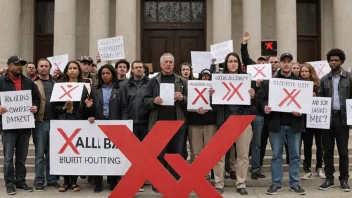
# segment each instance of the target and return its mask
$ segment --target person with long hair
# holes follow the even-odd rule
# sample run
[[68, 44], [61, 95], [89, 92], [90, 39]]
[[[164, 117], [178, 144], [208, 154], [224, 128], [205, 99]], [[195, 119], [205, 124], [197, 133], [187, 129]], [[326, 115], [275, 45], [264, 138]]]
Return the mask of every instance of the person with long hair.
[[300, 74], [301, 65], [297, 62], [293, 62], [292, 71], [293, 74], [297, 76], [301, 75]]
[[[73, 102], [74, 101], [58, 102], [52, 102], [52, 109], [57, 115], [57, 120], [85, 120], [90, 117], [94, 114], [93, 107], [93, 100], [89, 97], [88, 90], [83, 86], [81, 101]], [[64, 70], [62, 79], [58, 83], [62, 83], [66, 82], [73, 83], [82, 83], [84, 82], [81, 76], [82, 72], [79, 63], [75, 61], [69, 61], [66, 66]], [[59, 192], [66, 192], [69, 188], [76, 192], [80, 191], [80, 187], [77, 183], [78, 175], [64, 175], [64, 184], [59, 188]]]
[[[317, 163], [315, 169], [316, 167], [316, 172], [319, 177], [323, 179], [327, 178], [326, 177], [322, 169], [323, 159], [322, 133], [324, 131], [320, 129], [306, 128], [304, 133], [302, 133], [302, 139], [304, 143], [304, 155], [303, 168], [306, 173], [305, 174], [302, 178], [304, 180], [310, 179], [312, 177], [311, 164], [312, 158], [312, 154], [313, 136], [315, 137], [316, 149], [317, 147], [316, 157]], [[300, 68], [300, 72], [299, 76], [303, 79], [307, 81], [312, 81], [314, 84], [314, 89], [313, 87], [314, 95], [317, 96], [318, 94], [318, 89], [320, 84], [320, 80], [315, 71], [312, 65], [308, 63], [303, 63]]]
[[182, 63], [179, 68], [179, 73], [184, 79], [189, 80], [195, 80], [194, 76], [193, 75], [193, 70], [191, 64], [187, 63]]

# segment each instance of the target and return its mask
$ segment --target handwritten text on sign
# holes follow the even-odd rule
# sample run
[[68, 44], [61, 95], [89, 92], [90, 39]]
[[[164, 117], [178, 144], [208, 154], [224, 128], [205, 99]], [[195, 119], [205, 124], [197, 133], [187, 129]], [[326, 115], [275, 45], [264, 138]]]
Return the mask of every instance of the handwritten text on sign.
[[270, 79], [272, 76], [272, 68], [271, 64], [258, 64], [256, 65], [248, 65], [247, 68], [247, 73], [252, 75], [252, 80], [256, 80], [261, 79], [261, 80]]
[[233, 40], [229, 40], [221, 43], [215, 44], [210, 46], [212, 57], [216, 58], [216, 60], [215, 64], [223, 63], [225, 62], [225, 58], [228, 53], [233, 52]]
[[313, 91], [313, 82], [309, 81], [293, 80], [274, 78], [271, 78], [269, 85], [269, 105], [272, 109], [272, 111], [283, 112], [288, 112], [290, 113], [294, 111], [307, 114], [307, 113], [311, 113], [312, 109]]
[[317, 75], [318, 75], [319, 78], [321, 78], [325, 75], [329, 73], [331, 70], [331, 69], [327, 61], [317, 61], [313, 62], [307, 62], [310, 63], [312, 65], [315, 70]]
[[68, 59], [68, 54], [63, 54], [65, 55], [60, 55], [46, 58], [50, 61], [50, 62], [52, 66], [51, 65], [50, 74], [54, 73], [54, 71], [58, 69], [62, 72], [64, 72], [64, 70], [66, 66], [69, 61], [68, 62], [69, 57]]
[[204, 69], [209, 69], [211, 64], [211, 61], [212, 57], [211, 52], [195, 51], [191, 51], [191, 56], [193, 72], [196, 73], [202, 73], [200, 72]]
[[347, 99], [346, 102], [346, 111], [347, 121], [347, 125], [352, 125], [352, 99]]
[[50, 101], [51, 102], [56, 102], [77, 101], [81, 101], [81, 98], [84, 86], [85, 86], [84, 83], [55, 83]]
[[1, 105], [8, 111], [2, 115], [2, 126], [4, 130], [13, 129], [34, 128], [35, 126], [34, 119], [34, 115], [29, 110], [32, 105], [32, 96], [30, 90], [25, 90], [21, 91], [15, 91], [1, 92]]
[[312, 112], [311, 114], [307, 114], [307, 123], [306, 127], [309, 128], [328, 129], [330, 129], [331, 108], [331, 98], [323, 97], [315, 97], [313, 98], [312, 107]]
[[209, 90], [211, 87], [211, 81], [199, 80], [189, 80], [188, 83], [188, 93], [187, 110], [190, 111], [195, 111], [199, 108], [204, 107], [202, 108], [206, 110], [210, 110], [212, 109], [210, 105], [210, 97]]
[[102, 60], [114, 60], [123, 59], [125, 58], [124, 51], [123, 36], [118, 36], [120, 37], [115, 37], [111, 38], [103, 39], [98, 40], [98, 51]]
[[251, 87], [251, 76], [248, 74], [212, 74], [212, 86], [215, 91], [212, 97], [213, 104], [229, 104], [246, 105], [250, 105], [250, 95], [248, 91]]

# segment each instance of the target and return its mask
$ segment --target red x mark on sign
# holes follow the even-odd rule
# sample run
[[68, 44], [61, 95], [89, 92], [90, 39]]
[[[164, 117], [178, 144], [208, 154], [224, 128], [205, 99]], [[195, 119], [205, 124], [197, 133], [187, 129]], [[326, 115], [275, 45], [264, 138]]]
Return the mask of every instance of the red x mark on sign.
[[61, 64], [61, 60], [57, 65], [56, 61], [54, 64], [57, 70], [58, 68], [59, 70], [59, 65]]
[[68, 85], [66, 86], [70, 89], [67, 91], [66, 90], [64, 87], [65, 86], [60, 85], [61, 89], [65, 92], [64, 93], [59, 99], [61, 99], [67, 95], [71, 100], [72, 98], [70, 94], [72, 91], [78, 87], [80, 86], [78, 85], [72, 88], [72, 85]]
[[265, 42], [266, 48], [266, 50], [270, 49], [268, 50], [274, 50], [272, 44], [273, 46], [273, 42]]
[[[101, 129], [114, 144], [119, 147], [122, 153], [131, 161], [132, 165], [109, 197], [123, 197], [125, 198], [134, 197], [145, 181], [148, 180], [157, 188], [164, 197], [171, 197], [186, 198], [193, 190], [200, 197], [211, 197], [218, 198], [222, 197], [204, 177], [210, 171], [253, 120], [255, 116], [231, 116], [223, 125], [192, 164], [188, 165], [179, 155], [171, 154], [173, 155], [166, 154], [165, 159], [179, 174], [183, 178], [178, 182], [175, 180], [159, 161], [157, 157], [182, 124], [184, 121], [159, 121], [148, 134], [146, 138], [141, 143], [126, 126], [120, 125], [107, 125], [99, 126]], [[233, 125], [233, 121], [240, 124]]]
[[198, 94], [198, 95], [192, 103], [193, 106], [196, 102], [197, 102], [199, 98], [203, 98], [201, 99], [206, 103], [204, 104], [208, 104], [208, 102], [204, 96], [203, 97], [203, 93], [208, 89], [206, 88], [204, 88], [201, 92], [196, 88], [194, 88], [195, 90]]
[[[222, 100], [225, 100], [226, 99], [226, 97], [228, 102], [237, 92], [237, 94], [242, 102], [243, 101], [244, 101], [243, 97], [241, 95], [238, 90], [239, 90], [239, 88], [243, 85], [242, 81], [237, 87], [233, 87], [235, 86], [230, 82], [228, 83], [231, 87], [233, 89], [232, 93], [231, 93], [231, 89], [229, 87], [226, 83], [227, 82], [222, 82], [222, 84], [226, 87], [228, 91], [224, 97], [223, 96]], [[230, 93], [232, 94], [227, 98], [227, 97]]]
[[300, 104], [297, 102], [295, 98], [296, 98], [301, 91], [302, 90], [297, 90], [297, 91], [296, 93], [296, 89], [293, 89], [291, 93], [288, 92], [286, 88], [283, 88], [284, 91], [287, 95], [286, 99], [285, 97], [284, 99], [279, 105], [281, 108], [283, 104], [289, 99], [291, 99], [290, 103], [289, 101], [287, 105], [288, 107], [293, 101], [299, 109], [300, 108], [301, 108]]
[[259, 67], [254, 67], [256, 66], [253, 67], [257, 72], [254, 76], [253, 78], [257, 78], [255, 77], [260, 74], [264, 77], [266, 77], [266, 75], [262, 72], [265, 68], [265, 66], [261, 68]]
[[321, 67], [318, 67], [318, 65], [315, 65], [315, 69], [316, 67], [318, 71], [318, 75], [317, 73], [318, 77], [321, 73], [324, 74], [323, 69], [325, 66], [325, 64], [320, 64]]
[[59, 128], [57, 129], [62, 136], [65, 140], [66, 142], [59, 151], [58, 154], [62, 154], [65, 150], [68, 147], [66, 146], [70, 146], [75, 154], [80, 154], [76, 147], [72, 144], [72, 141], [77, 134], [81, 131], [81, 128], [76, 129], [69, 138], [68, 136], [67, 136], [65, 132], [62, 128]]

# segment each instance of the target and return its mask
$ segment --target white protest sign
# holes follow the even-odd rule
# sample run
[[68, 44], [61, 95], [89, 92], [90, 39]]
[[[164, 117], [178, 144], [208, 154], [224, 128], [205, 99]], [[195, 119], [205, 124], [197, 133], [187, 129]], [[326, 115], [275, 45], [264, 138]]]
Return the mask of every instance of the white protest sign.
[[188, 91], [187, 110], [190, 111], [196, 111], [198, 108], [203, 107], [203, 109], [208, 110], [212, 110], [212, 109], [210, 105], [210, 95], [209, 90], [211, 87], [211, 81], [201, 80], [188, 80]]
[[133, 121], [127, 120], [96, 120], [92, 125], [86, 120], [51, 120], [50, 131], [50, 174], [59, 175], [124, 175], [131, 165], [130, 161], [125, 157], [122, 153], [110, 140], [100, 128], [99, 126], [106, 125], [126, 125], [132, 132]]
[[212, 96], [212, 104], [227, 104], [246, 105], [250, 105], [250, 96], [249, 91], [251, 87], [251, 76], [248, 74], [212, 74], [212, 86], [215, 92]]
[[307, 114], [307, 122], [306, 127], [309, 128], [326, 129], [330, 129], [331, 109], [331, 98], [325, 97], [315, 97], [313, 98], [312, 107], [312, 112], [311, 114]]
[[168, 106], [174, 106], [174, 101], [175, 103], [174, 96], [174, 91], [175, 93], [174, 84], [172, 83], [160, 83], [160, 97], [163, 101], [161, 105]]
[[150, 79], [154, 77], [160, 73], [158, 72], [154, 72], [153, 74], [149, 74], [149, 76], [148, 76]]
[[53, 89], [52, 95], [50, 101], [51, 102], [57, 102], [76, 101], [81, 101], [83, 89], [83, 86], [85, 86], [85, 83], [55, 83]]
[[275, 78], [271, 78], [269, 84], [269, 99], [268, 104], [272, 109], [272, 111], [283, 112], [288, 112], [290, 113], [294, 111], [306, 114], [312, 113], [313, 88], [313, 82], [311, 81], [294, 80]]
[[247, 73], [252, 75], [252, 80], [256, 80], [255, 81], [259, 79], [263, 80], [270, 79], [272, 76], [272, 68], [271, 64], [259, 64], [255, 65], [248, 65], [247, 68]]
[[222, 63], [226, 62], [225, 61], [225, 58], [228, 53], [233, 52], [233, 40], [229, 40], [221, 43], [215, 44], [210, 46], [211, 52], [212, 57], [216, 58], [216, 60], [215, 64]]
[[113, 60], [124, 59], [125, 57], [124, 53], [124, 49], [123, 36], [117, 36], [119, 37], [115, 37], [103, 39], [98, 40], [98, 51], [102, 60]]
[[352, 125], [352, 99], [346, 99], [346, 107], [347, 125]]
[[47, 58], [50, 62], [52, 66], [50, 70], [50, 74], [54, 73], [54, 71], [58, 69], [62, 72], [64, 72], [64, 70], [66, 66], [69, 61], [68, 54], [63, 54], [65, 55], [60, 55], [51, 57], [47, 57]]
[[194, 73], [199, 73], [204, 69], [209, 69], [211, 64], [211, 61], [212, 57], [211, 52], [195, 51], [191, 51], [192, 68]]
[[313, 66], [319, 78], [321, 78], [325, 75], [329, 73], [331, 70], [331, 69], [327, 61], [316, 61], [312, 62], [307, 62]]
[[2, 115], [2, 126], [3, 130], [14, 129], [35, 128], [35, 124], [34, 115], [29, 110], [32, 105], [32, 99], [31, 90], [24, 90], [22, 91], [13, 91], [1, 92], [1, 106], [5, 108], [8, 111]]

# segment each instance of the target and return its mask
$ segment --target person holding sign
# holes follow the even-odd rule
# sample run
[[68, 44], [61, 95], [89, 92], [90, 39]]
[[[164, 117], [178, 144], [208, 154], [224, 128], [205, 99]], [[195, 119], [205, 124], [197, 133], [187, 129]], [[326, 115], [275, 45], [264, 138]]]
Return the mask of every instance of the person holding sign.
[[[180, 76], [173, 73], [174, 65], [174, 57], [171, 53], [166, 53], [161, 56], [160, 61], [161, 73], [149, 80], [146, 90], [146, 94], [143, 98], [143, 102], [147, 109], [151, 111], [149, 121], [149, 130], [154, 126], [157, 121], [162, 120], [186, 120], [185, 116], [186, 112], [187, 104], [187, 81]], [[184, 138], [186, 125], [184, 123], [181, 128], [175, 135], [161, 153], [158, 158], [163, 165], [166, 166], [175, 179], [179, 179], [181, 177], [170, 167], [168, 166], [163, 156], [167, 153], [179, 154], [182, 156]], [[175, 92], [169, 94], [173, 94], [174, 102], [174, 106], [168, 106], [162, 105], [164, 98], [160, 97], [161, 87], [160, 89], [162, 83], [174, 84], [174, 88]], [[153, 186], [153, 191], [158, 192], [157, 189]]]
[[[4, 130], [3, 125], [4, 121], [1, 115], [1, 130], [4, 159], [4, 177], [7, 194], [12, 195], [16, 194], [15, 184], [17, 189], [22, 189], [31, 193], [34, 189], [26, 184], [26, 169], [25, 164], [27, 157], [30, 135], [31, 137], [31, 129], [16, 129]], [[40, 103], [40, 98], [38, 89], [32, 80], [22, 75], [22, 71], [23, 67], [27, 62], [23, 60], [18, 56], [11, 56], [7, 62], [8, 68], [5, 76], [0, 77], [0, 94], [3, 92], [13, 91], [30, 90], [32, 98], [32, 106], [28, 108], [31, 113], [36, 113]], [[25, 100], [26, 96], [22, 95], [18, 95], [18, 97], [10, 98], [6, 99], [12, 102], [16, 101], [20, 102]], [[0, 115], [6, 114], [9, 111], [2, 104], [0, 107]], [[13, 158], [16, 150], [16, 163], [14, 168]]]
[[[81, 98], [81, 101], [74, 102], [70, 101], [62, 102], [52, 102], [52, 109], [57, 115], [57, 120], [84, 120], [94, 115], [93, 106], [93, 100], [89, 96], [87, 89], [83, 85], [83, 90]], [[60, 81], [60, 82], [81, 83], [83, 82], [81, 68], [78, 62], [74, 61], [69, 61], [66, 66], [64, 70], [64, 75]], [[78, 176], [64, 176], [64, 184], [59, 188], [59, 192], [66, 192], [68, 189], [72, 189], [75, 193], [81, 190], [77, 183]]]
[[331, 49], [327, 54], [327, 60], [332, 71], [321, 78], [319, 89], [319, 97], [332, 97], [331, 125], [329, 130], [325, 131], [322, 135], [322, 139], [324, 151], [324, 158], [326, 179], [324, 183], [319, 186], [319, 190], [325, 190], [334, 187], [334, 175], [335, 170], [334, 165], [334, 156], [335, 138], [339, 156], [339, 170], [340, 174], [339, 178], [342, 190], [346, 192], [350, 192], [350, 188], [348, 184], [349, 174], [349, 157], [348, 152], [349, 128], [347, 124], [346, 105], [346, 99], [352, 99], [352, 93], [351, 89], [352, 85], [352, 79], [351, 74], [346, 71], [341, 67], [346, 58], [345, 53], [339, 49]]

